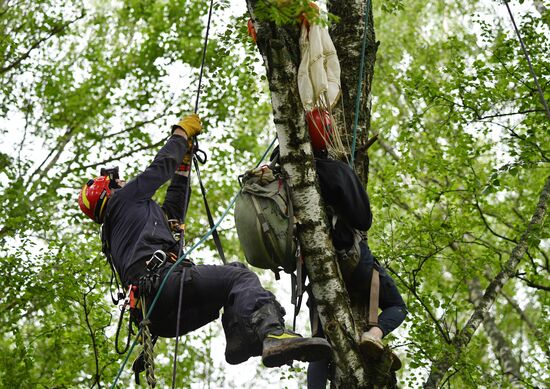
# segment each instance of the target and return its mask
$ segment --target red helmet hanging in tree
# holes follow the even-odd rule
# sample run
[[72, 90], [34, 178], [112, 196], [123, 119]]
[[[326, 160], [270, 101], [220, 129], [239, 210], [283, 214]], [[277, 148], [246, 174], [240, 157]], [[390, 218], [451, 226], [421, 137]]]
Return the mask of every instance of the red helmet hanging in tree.
[[78, 200], [79, 205], [84, 214], [85, 214], [97, 223], [101, 224], [103, 222], [104, 212], [106, 207], [107, 201], [111, 195], [111, 190], [110, 186], [111, 178], [108, 176], [101, 176], [94, 179], [89, 180], [83, 187], [80, 193]]
[[331, 118], [327, 110], [322, 110], [316, 108], [306, 113], [306, 119], [313, 149], [317, 152], [327, 150], [327, 142], [330, 142], [333, 129]]

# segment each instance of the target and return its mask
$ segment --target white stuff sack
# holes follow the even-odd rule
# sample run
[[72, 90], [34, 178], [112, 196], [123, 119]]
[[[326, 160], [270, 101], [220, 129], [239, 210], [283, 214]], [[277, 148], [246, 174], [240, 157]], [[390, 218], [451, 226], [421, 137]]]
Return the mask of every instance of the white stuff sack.
[[301, 100], [305, 111], [309, 111], [318, 106], [323, 106], [332, 109], [336, 103], [340, 95], [340, 66], [335, 47], [328, 32], [327, 28], [314, 24], [307, 28], [304, 23], [301, 28], [300, 46], [301, 56], [302, 57], [298, 72], [298, 86]]

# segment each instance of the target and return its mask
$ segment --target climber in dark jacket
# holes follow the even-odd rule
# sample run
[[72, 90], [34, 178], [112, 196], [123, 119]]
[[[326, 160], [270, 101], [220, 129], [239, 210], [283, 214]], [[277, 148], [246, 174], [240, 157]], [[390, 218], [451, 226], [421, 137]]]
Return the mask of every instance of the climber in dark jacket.
[[[207, 265], [195, 265], [186, 260], [170, 273], [150, 317], [152, 335], [174, 337], [196, 329], [218, 318], [220, 309], [224, 309], [222, 320], [227, 342], [225, 355], [228, 363], [237, 364], [246, 361], [250, 356], [262, 355], [263, 364], [268, 367], [281, 366], [295, 359], [311, 361], [327, 357], [330, 353], [330, 347], [324, 339], [306, 338], [285, 329], [283, 317], [284, 311], [271, 292], [262, 287], [257, 276], [239, 263], [221, 266]], [[189, 115], [172, 128], [172, 135], [146, 170], [127, 183], [109, 176], [102, 176], [87, 182], [80, 193], [79, 202], [82, 211], [96, 222], [103, 224], [102, 237], [106, 254], [113, 264], [124, 286], [137, 285], [147, 276], [146, 262], [159, 250], [168, 257], [177, 258], [178, 244], [172, 233], [168, 220], [173, 219], [180, 224], [188, 197], [188, 177], [191, 157], [189, 151], [192, 138], [201, 132], [202, 126], [197, 115]], [[171, 178], [162, 208], [152, 198], [156, 191]], [[183, 299], [181, 303], [181, 330], [176, 334], [181, 277], [183, 277]], [[168, 274], [173, 261], [166, 261], [158, 271], [160, 281]], [[157, 284], [147, 297], [150, 302], [157, 292]]]
[[[369, 199], [361, 182], [353, 170], [346, 164], [340, 161], [324, 158], [316, 158], [315, 162], [322, 197], [327, 207], [327, 213], [330, 219], [332, 241], [339, 259], [339, 264], [348, 292], [364, 300], [368, 305], [373, 268], [378, 270], [380, 279], [379, 296], [379, 306], [381, 310], [377, 325], [372, 325], [361, 335], [360, 348], [366, 357], [372, 360], [379, 359], [384, 348], [381, 339], [399, 326], [405, 319], [407, 312], [406, 306], [393, 280], [372, 254], [367, 243], [360, 232], [366, 232], [372, 225], [372, 216]], [[308, 369], [308, 389], [320, 389], [326, 387], [329, 371], [329, 358], [310, 363]], [[316, 336], [324, 336], [322, 328], [317, 323], [313, 296], [310, 297], [312, 329], [317, 330]], [[402, 366], [396, 355], [392, 355], [392, 370], [397, 370]]]

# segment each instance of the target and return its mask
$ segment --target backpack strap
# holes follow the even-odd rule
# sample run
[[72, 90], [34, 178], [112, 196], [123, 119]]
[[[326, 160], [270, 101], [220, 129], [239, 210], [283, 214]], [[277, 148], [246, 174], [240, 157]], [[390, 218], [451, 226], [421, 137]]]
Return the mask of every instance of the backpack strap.
[[369, 309], [368, 324], [371, 326], [378, 326], [378, 318], [379, 296], [379, 285], [380, 287], [379, 271], [373, 267], [372, 271], [372, 275], [370, 293]]
[[[263, 213], [258, 201], [254, 196], [250, 196], [252, 202], [257, 215], [258, 220], [260, 224], [260, 229], [261, 233], [264, 238], [264, 242], [268, 250], [274, 255], [275, 252], [276, 242], [271, 228]], [[276, 278], [277, 279], [281, 278], [278, 273], [279, 272], [275, 272]]]
[[287, 258], [294, 256], [296, 257], [296, 265], [298, 280], [298, 285], [300, 297], [303, 293], [302, 287], [303, 285], [302, 279], [302, 275], [301, 256], [299, 246], [299, 242], [297, 242], [297, 249], [293, 254], [292, 250], [293, 244], [293, 239], [295, 239], [295, 219], [290, 185], [288, 185], [286, 173], [283, 174], [285, 175], [281, 177], [281, 181], [286, 190], [287, 197], [286, 201], [287, 207], [288, 222], [286, 252], [285, 254]]

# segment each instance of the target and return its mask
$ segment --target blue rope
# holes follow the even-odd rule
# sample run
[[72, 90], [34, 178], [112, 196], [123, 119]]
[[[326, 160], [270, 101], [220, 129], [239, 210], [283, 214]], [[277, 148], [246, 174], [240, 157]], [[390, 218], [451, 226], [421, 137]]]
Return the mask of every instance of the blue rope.
[[355, 102], [354, 124], [353, 129], [353, 136], [351, 150], [351, 156], [349, 164], [354, 169], [355, 149], [356, 149], [357, 135], [358, 120], [360, 107], [360, 103], [362, 95], [363, 73], [364, 73], [365, 57], [367, 39], [368, 25], [368, 16], [370, 7], [370, 0], [367, 0], [365, 5], [364, 24], [363, 38], [361, 52], [361, 57], [359, 73], [359, 77], [357, 85], [357, 92]]
[[[240, 193], [240, 189], [233, 198], [227, 208], [219, 219], [212, 228], [205, 233], [189, 250], [181, 255], [178, 259], [170, 268], [163, 279], [149, 308], [145, 319], [149, 319], [150, 315], [158, 300], [161, 293], [164, 288], [168, 278], [175, 268], [178, 265], [192, 252], [198, 247], [204, 243], [213, 232], [218, 227], [228, 214], [233, 207]], [[141, 335], [142, 329], [140, 328], [130, 348], [127, 353], [125, 358], [110, 388], [114, 389], [132, 352], [136, 345], [140, 335]], [[278, 138], [274, 138], [258, 162], [254, 167], [258, 167], [263, 161], [275, 143]]]

